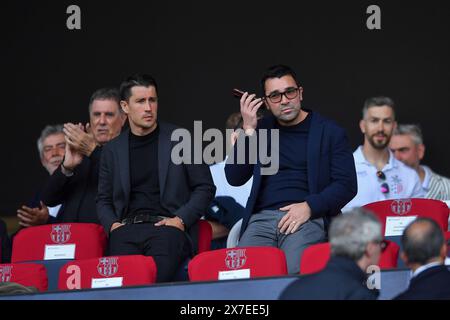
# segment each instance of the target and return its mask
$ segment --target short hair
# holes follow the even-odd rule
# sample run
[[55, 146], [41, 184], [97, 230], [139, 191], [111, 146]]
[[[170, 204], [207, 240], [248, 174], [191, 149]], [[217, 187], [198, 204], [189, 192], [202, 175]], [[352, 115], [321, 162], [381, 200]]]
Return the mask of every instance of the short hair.
[[59, 124], [55, 125], [47, 125], [41, 132], [40, 136], [37, 140], [37, 146], [40, 157], [42, 158], [43, 154], [43, 150], [44, 146], [43, 145], [44, 141], [48, 136], [56, 134], [64, 134], [63, 129], [63, 125]]
[[150, 87], [151, 86], [155, 87], [156, 92], [158, 91], [157, 86], [156, 80], [151, 76], [146, 74], [136, 74], [129, 77], [122, 82], [120, 86], [120, 96], [121, 100], [128, 101], [131, 95], [131, 89], [136, 86]]
[[369, 108], [374, 107], [388, 106], [389, 107], [393, 110], [394, 117], [395, 119], [395, 105], [394, 101], [390, 98], [385, 96], [378, 96], [374, 97], [371, 97], [365, 100], [364, 105], [362, 112], [362, 116], [364, 120], [366, 115]]
[[423, 144], [423, 138], [422, 131], [419, 125], [411, 124], [399, 124], [394, 131], [393, 135], [410, 135], [412, 138], [413, 142], [417, 145]]
[[[443, 233], [440, 227], [433, 219], [422, 217], [418, 218], [406, 227], [401, 238], [402, 247], [404, 252], [408, 259], [408, 263], [417, 263], [421, 265], [427, 264], [432, 258], [440, 257], [440, 252], [445, 240]], [[427, 224], [427, 228], [424, 232], [411, 234], [411, 228], [418, 224]]]
[[230, 114], [226, 121], [225, 126], [226, 124], [226, 129], [235, 129], [233, 130], [240, 128], [242, 125], [243, 119], [242, 121], [242, 116], [240, 112], [235, 112], [231, 114]]
[[296, 74], [293, 69], [285, 65], [275, 65], [270, 67], [265, 71], [265, 72], [261, 80], [261, 83], [262, 93], [265, 97], [265, 84], [267, 79], [276, 78], [280, 78], [284, 76], [289, 75], [294, 79], [298, 87], [300, 83], [298, 83]]
[[337, 217], [332, 221], [329, 232], [331, 248], [331, 254], [335, 256], [341, 256], [349, 258], [356, 262], [363, 257], [367, 246], [370, 242], [381, 242], [382, 240], [381, 223], [372, 213], [362, 208], [356, 208]]
[[120, 98], [119, 91], [115, 88], [102, 88], [97, 90], [91, 95], [89, 103], [89, 112], [91, 112], [93, 102], [96, 100], [112, 100], [116, 102], [118, 106], [118, 110], [121, 111], [123, 110], [120, 107]]

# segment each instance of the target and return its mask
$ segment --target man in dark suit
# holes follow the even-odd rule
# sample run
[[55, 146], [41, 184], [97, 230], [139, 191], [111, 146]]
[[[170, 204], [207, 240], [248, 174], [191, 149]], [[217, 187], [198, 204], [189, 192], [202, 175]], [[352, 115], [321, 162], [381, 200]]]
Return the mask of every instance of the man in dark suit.
[[[303, 90], [296, 79], [294, 71], [285, 66], [275, 66], [268, 69], [262, 79], [263, 98], [255, 99], [255, 94], [244, 93], [240, 102], [244, 133], [239, 135], [238, 141], [234, 147], [234, 157], [229, 157], [225, 169], [227, 180], [233, 186], [244, 185], [253, 174], [253, 183], [242, 226], [239, 246], [273, 246], [281, 248], [286, 254], [289, 274], [298, 274], [301, 254], [308, 245], [325, 241], [327, 228], [330, 218], [341, 213], [341, 208], [355, 196], [357, 189], [356, 176], [354, 162], [345, 131], [333, 122], [324, 118], [317, 113], [302, 108]], [[279, 140], [269, 139], [272, 160], [279, 158], [279, 170], [269, 171], [261, 154], [268, 154], [267, 150], [258, 149], [250, 150], [252, 138], [263, 142], [264, 129], [270, 132], [279, 132]], [[257, 122], [257, 111], [264, 104], [272, 113]], [[252, 155], [258, 155], [257, 161], [252, 164], [250, 159]], [[243, 156], [245, 155], [245, 163], [239, 163]], [[245, 144], [245, 149], [239, 148]]]
[[171, 157], [172, 148], [176, 145], [171, 139], [172, 132], [177, 129], [174, 125], [157, 121], [158, 101], [156, 80], [147, 75], [135, 75], [125, 80], [121, 85], [121, 107], [128, 116], [130, 128], [104, 147], [100, 167], [97, 209], [100, 220], [110, 238], [109, 245], [110, 255], [141, 254], [154, 257], [157, 267], [157, 282], [170, 281], [181, 264], [192, 252], [191, 242], [186, 231], [195, 225], [205, 212], [214, 196], [215, 189], [208, 167], [204, 164], [175, 164]]
[[398, 300], [431, 299], [450, 299], [450, 272], [444, 264], [447, 252], [447, 248], [442, 230], [434, 220], [427, 218], [418, 218], [405, 229], [401, 239], [403, 251], [401, 256], [407, 266], [412, 269], [412, 277], [408, 289], [394, 299]]
[[96, 91], [91, 97], [89, 105], [90, 122], [84, 127], [80, 124], [65, 123], [64, 132], [66, 139], [66, 147], [64, 161], [53, 173], [44, 188], [41, 195], [43, 203], [48, 206], [63, 204], [54, 222], [70, 222], [99, 223], [95, 200], [97, 194], [98, 180], [98, 168], [103, 145], [119, 134], [126, 119], [120, 108], [120, 98], [117, 89], [104, 88]]
[[358, 208], [334, 219], [330, 227], [331, 257], [324, 270], [314, 274], [301, 277], [290, 285], [282, 293], [279, 299], [286, 300], [374, 300], [378, 297], [379, 282], [374, 284], [367, 280], [370, 266], [377, 265], [382, 251], [382, 242], [381, 224], [374, 215], [362, 209]]

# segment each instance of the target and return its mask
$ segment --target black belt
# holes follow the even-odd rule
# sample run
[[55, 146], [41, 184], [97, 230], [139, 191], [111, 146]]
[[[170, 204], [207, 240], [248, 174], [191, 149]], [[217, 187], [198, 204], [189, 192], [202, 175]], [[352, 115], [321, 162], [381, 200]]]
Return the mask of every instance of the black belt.
[[124, 224], [130, 224], [149, 223], [156, 223], [164, 219], [165, 219], [169, 217], [151, 215], [149, 214], [139, 214], [133, 217], [123, 219], [121, 223]]

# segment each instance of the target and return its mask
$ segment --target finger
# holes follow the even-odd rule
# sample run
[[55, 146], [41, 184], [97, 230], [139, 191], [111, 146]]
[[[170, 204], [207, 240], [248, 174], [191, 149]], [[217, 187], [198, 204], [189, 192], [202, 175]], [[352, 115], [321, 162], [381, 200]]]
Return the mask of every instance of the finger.
[[284, 234], [288, 228], [289, 227], [289, 223], [290, 222], [286, 221], [281, 225], [280, 229], [280, 233]]
[[166, 225], [167, 221], [167, 219], [164, 219], [154, 224], [156, 226], [161, 226]]
[[261, 101], [258, 103], [253, 107], [252, 107], [251, 111], [256, 115], [256, 114], [259, 109], [263, 104], [265, 102]]
[[291, 209], [292, 208], [292, 204], [290, 205], [288, 205], [283, 207], [278, 210], [282, 211], [287, 211]]
[[24, 205], [20, 208], [23, 210], [28, 211], [32, 211], [33, 209], [27, 206]]
[[40, 202], [41, 208], [47, 208], [47, 207], [41, 200]]
[[244, 103], [247, 107], [249, 110], [249, 107], [254, 98], [255, 98], [256, 94], [252, 94], [250, 95], [245, 99]]
[[27, 219], [31, 219], [36, 215], [31, 212], [27, 212], [22, 210], [18, 210], [17, 213], [24, 217], [26, 217]]
[[240, 102], [240, 103], [242, 107], [248, 95], [248, 92], [245, 92], [241, 97]]
[[16, 215], [18, 216], [19, 220], [24, 222], [27, 223], [31, 223], [32, 221], [32, 219], [25, 216], [21, 214]]
[[287, 214], [285, 214], [280, 220], [278, 226], [278, 228], [282, 228], [281, 227], [286, 221], [290, 219], [290, 216]]
[[19, 225], [23, 227], [31, 227], [31, 225], [30, 224], [19, 221]]
[[86, 127], [86, 132], [89, 134], [91, 134], [91, 129], [89, 121], [87, 124], [86, 122], [85, 129]]

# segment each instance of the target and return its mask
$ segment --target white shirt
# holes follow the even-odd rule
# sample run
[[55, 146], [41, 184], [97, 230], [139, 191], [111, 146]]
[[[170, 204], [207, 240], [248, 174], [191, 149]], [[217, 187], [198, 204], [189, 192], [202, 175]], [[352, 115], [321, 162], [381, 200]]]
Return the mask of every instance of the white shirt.
[[[355, 207], [359, 207], [373, 202], [391, 199], [421, 198], [425, 197], [420, 179], [416, 171], [396, 159], [391, 151], [389, 151], [389, 160], [382, 170], [386, 177], [384, 181], [377, 177], [377, 168], [366, 159], [362, 150], [362, 146], [359, 146], [353, 154], [356, 168], [358, 190], [357, 194], [342, 210], [347, 211]], [[386, 182], [389, 187], [389, 192], [384, 194], [381, 190], [381, 185]]]
[[210, 170], [214, 183], [216, 187], [216, 192], [215, 197], [224, 196], [229, 196], [235, 199], [235, 201], [241, 205], [245, 208], [249, 196], [252, 188], [253, 177], [250, 178], [244, 185], [236, 187], [229, 184], [226, 178], [225, 171], [225, 165], [227, 158], [225, 160], [219, 163], [209, 166]]
[[54, 217], [56, 218], [62, 205], [60, 203], [59, 205], [52, 207], [48, 207], [49, 213], [49, 215]]

